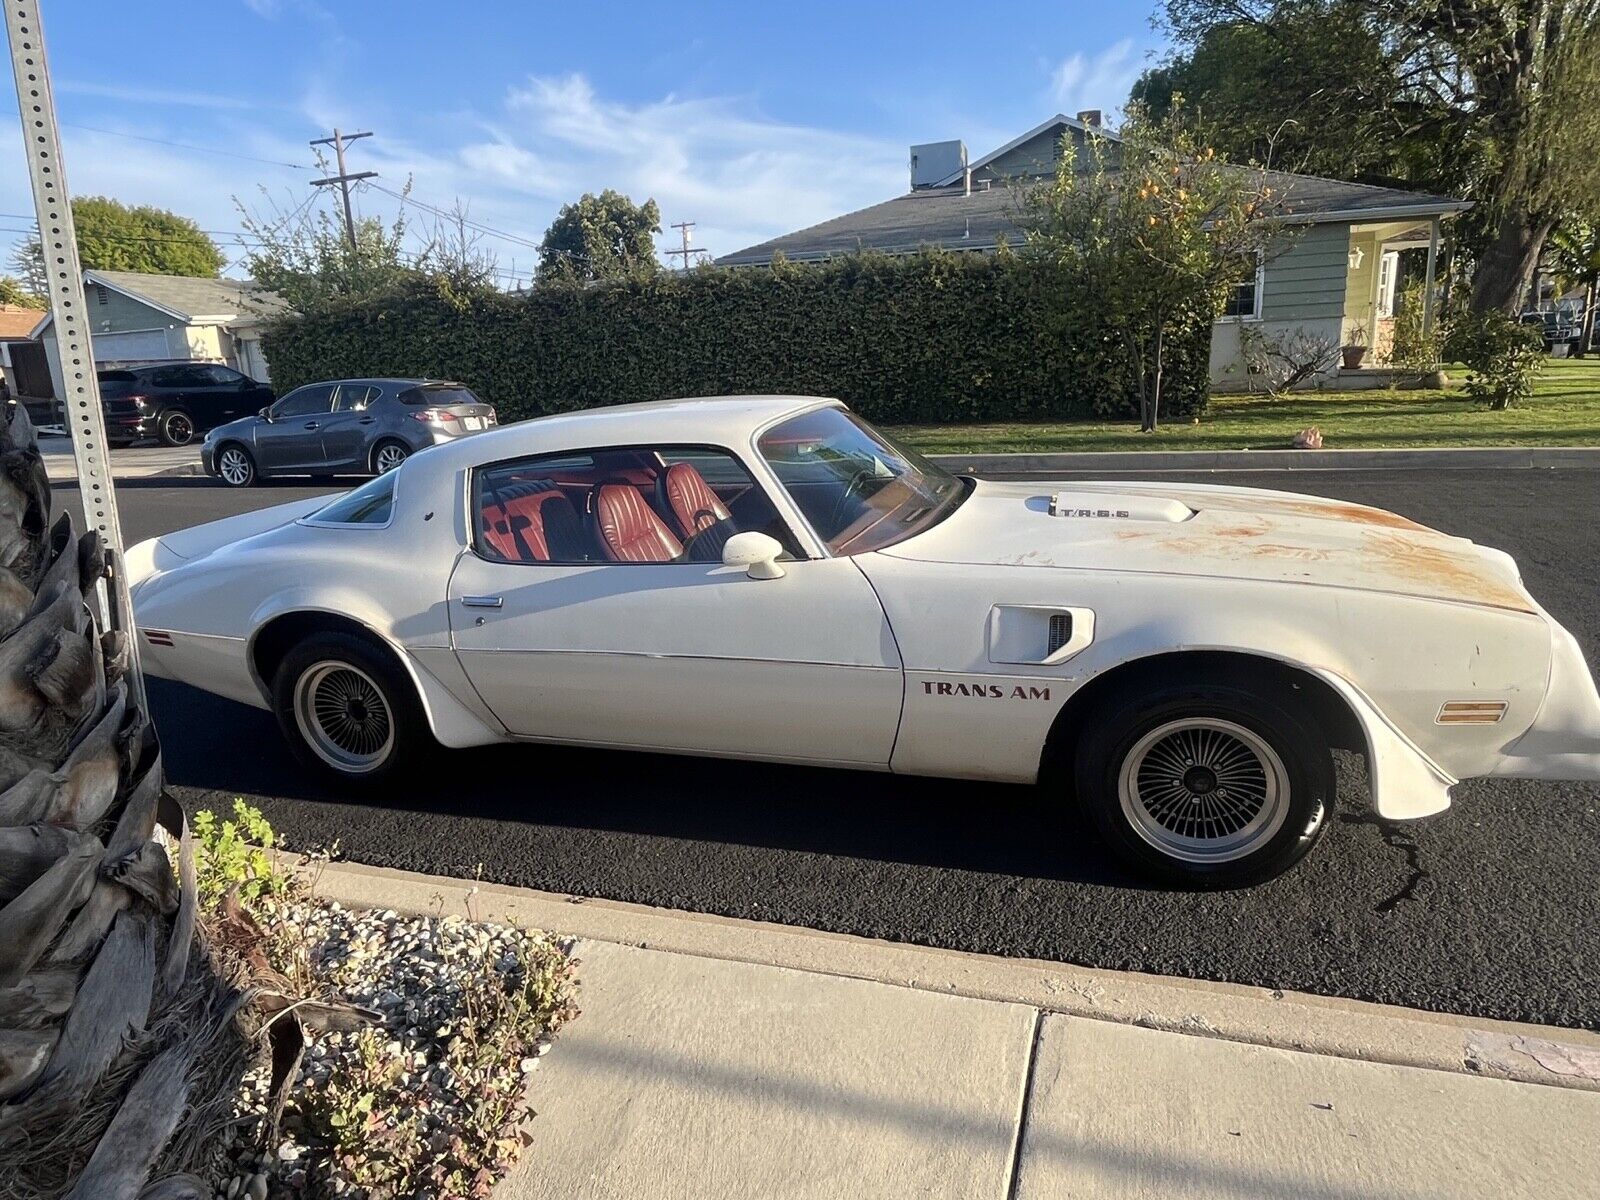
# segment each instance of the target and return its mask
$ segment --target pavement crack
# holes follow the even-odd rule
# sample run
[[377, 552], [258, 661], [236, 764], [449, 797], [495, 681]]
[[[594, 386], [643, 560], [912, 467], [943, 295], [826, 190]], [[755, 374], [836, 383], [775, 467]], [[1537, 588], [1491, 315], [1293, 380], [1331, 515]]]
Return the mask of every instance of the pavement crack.
[[1385, 845], [1401, 853], [1408, 876], [1398, 890], [1378, 903], [1373, 911], [1384, 916], [1392, 912], [1401, 904], [1416, 900], [1419, 886], [1432, 875], [1421, 863], [1420, 848], [1405, 827], [1385, 820], [1374, 813], [1341, 813], [1341, 821], [1346, 824], [1370, 826], [1376, 828]]

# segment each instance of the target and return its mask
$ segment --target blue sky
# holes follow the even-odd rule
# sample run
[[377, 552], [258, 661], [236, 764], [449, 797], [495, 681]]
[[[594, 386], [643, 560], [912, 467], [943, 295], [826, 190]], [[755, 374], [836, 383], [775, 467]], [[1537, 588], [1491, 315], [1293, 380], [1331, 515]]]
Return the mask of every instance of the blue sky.
[[[475, 221], [535, 243], [563, 201], [609, 186], [660, 203], [664, 222], [695, 220], [695, 244], [721, 254], [904, 191], [908, 144], [959, 137], [978, 156], [1060, 110], [1115, 109], [1162, 43], [1149, 21], [1153, 0], [1111, 6], [1078, 2], [759, 3], [369, 3], [364, 0], [217, 0], [183, 3], [44, 0], [44, 21], [73, 192], [167, 206], [225, 234], [239, 229], [233, 197], [263, 211], [262, 187], [284, 208], [306, 199], [314, 161], [307, 142], [335, 126], [376, 132], [350, 150], [350, 169], [379, 171], [378, 185], [398, 190], [411, 176], [416, 199], [448, 209], [459, 196]], [[13, 98], [6, 92], [12, 168], [0, 172], [1, 228], [14, 229], [31, 210]], [[504, 272], [527, 273], [535, 252], [513, 240], [485, 238]], [[357, 198], [361, 211], [391, 217], [398, 202], [371, 188]], [[164, 143], [231, 151], [238, 158]]]

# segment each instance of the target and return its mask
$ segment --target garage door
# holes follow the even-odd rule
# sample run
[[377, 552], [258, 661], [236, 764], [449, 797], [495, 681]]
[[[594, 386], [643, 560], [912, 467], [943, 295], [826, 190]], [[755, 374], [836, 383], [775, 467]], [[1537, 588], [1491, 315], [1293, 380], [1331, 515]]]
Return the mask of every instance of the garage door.
[[120, 362], [158, 361], [170, 358], [166, 330], [145, 331], [91, 335], [95, 363]]

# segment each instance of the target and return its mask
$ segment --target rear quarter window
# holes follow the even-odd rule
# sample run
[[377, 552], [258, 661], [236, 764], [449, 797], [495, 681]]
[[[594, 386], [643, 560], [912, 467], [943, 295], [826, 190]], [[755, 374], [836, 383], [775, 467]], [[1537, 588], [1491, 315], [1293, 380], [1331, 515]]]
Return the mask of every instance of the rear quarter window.
[[310, 514], [305, 520], [314, 524], [380, 526], [388, 523], [392, 516], [396, 473], [390, 472], [369, 481]]

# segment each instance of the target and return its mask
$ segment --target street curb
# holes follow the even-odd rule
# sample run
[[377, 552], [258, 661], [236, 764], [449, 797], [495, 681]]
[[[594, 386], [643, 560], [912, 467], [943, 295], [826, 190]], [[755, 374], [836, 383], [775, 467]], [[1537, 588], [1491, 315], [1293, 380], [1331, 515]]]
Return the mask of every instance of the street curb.
[[998, 1002], [1027, 1004], [1041, 1010], [1294, 1051], [1600, 1092], [1600, 1035], [1561, 1028], [1484, 1020], [1264, 988], [1084, 968], [1068, 964], [952, 951], [780, 925], [428, 875], [345, 862], [316, 862], [298, 867], [320, 897], [351, 907], [505, 920], [583, 939], [859, 979]]
[[1352, 450], [1133, 451], [1032, 454], [928, 455], [934, 461], [954, 472], [980, 475], [996, 473], [1045, 475], [1064, 472], [1116, 472], [1293, 470], [1514, 470], [1600, 467], [1600, 447], [1491, 447]]

